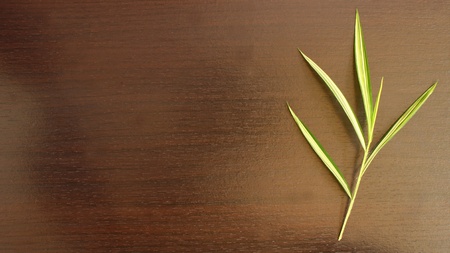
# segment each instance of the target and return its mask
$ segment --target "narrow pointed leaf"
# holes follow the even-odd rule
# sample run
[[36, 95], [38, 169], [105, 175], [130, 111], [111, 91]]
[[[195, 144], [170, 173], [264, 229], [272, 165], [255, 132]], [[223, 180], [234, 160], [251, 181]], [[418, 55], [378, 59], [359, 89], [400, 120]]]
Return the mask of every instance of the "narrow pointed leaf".
[[376, 102], [374, 107], [373, 116], [372, 123], [373, 121], [373, 126], [371, 130], [372, 130], [372, 134], [370, 134], [369, 144], [370, 143], [371, 143], [373, 135], [373, 133], [375, 125], [377, 115], [378, 111], [379, 104], [382, 90], [383, 86], [383, 82], [384, 78], [382, 77], [380, 86]]
[[354, 129], [363, 148], [365, 149], [366, 147], [364, 136], [361, 126], [356, 116], [353, 111], [344, 95], [330, 77], [313, 61], [301, 51], [299, 50], [303, 57], [323, 80], [328, 87], [334, 95], [343, 109], [351, 123]]
[[361, 92], [367, 121], [368, 129], [368, 133], [369, 137], [371, 136], [373, 127], [373, 110], [372, 91], [370, 79], [370, 74], [367, 57], [363, 34], [358, 11], [356, 11], [355, 32], [354, 48], [355, 54], [355, 62], [357, 74]]
[[351, 193], [350, 188], [342, 173], [338, 168], [329, 155], [318, 141], [304, 124], [300, 120], [296, 115], [288, 104], [287, 104], [290, 112], [294, 120], [297, 124], [302, 133], [313, 149], [322, 161], [330, 171], [335, 177], [346, 193], [351, 199]]
[[437, 82], [431, 86], [411, 105], [400, 117], [391, 127], [378, 144], [373, 151], [369, 157], [362, 172], [364, 174], [368, 167], [374, 158], [378, 153], [398, 132], [414, 115], [420, 108], [425, 102], [433, 92], [437, 85]]

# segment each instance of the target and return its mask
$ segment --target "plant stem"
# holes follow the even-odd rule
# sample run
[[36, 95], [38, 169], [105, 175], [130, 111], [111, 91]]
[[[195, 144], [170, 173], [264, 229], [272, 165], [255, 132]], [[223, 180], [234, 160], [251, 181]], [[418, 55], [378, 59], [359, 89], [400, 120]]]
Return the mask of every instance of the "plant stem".
[[350, 201], [341, 229], [338, 239], [339, 242], [342, 239], [346, 225], [351, 213], [358, 191], [363, 174], [362, 172], [365, 166], [368, 157], [370, 145], [370, 143], [368, 143], [367, 147], [364, 152], [364, 157], [361, 166], [360, 171], [359, 169], [357, 180]]

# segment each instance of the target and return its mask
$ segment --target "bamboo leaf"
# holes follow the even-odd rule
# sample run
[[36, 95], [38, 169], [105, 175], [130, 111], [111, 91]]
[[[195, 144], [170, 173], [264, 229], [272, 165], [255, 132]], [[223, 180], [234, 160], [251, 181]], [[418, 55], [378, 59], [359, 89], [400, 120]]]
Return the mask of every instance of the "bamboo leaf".
[[355, 58], [355, 62], [358, 79], [362, 95], [365, 112], [367, 121], [368, 129], [368, 135], [370, 140], [373, 133], [373, 110], [372, 91], [370, 79], [370, 74], [365, 46], [362, 29], [359, 16], [358, 10], [356, 10], [355, 33], [354, 44]]
[[304, 58], [309, 64], [323, 80], [328, 87], [334, 95], [343, 109], [351, 123], [354, 129], [363, 148], [366, 149], [366, 143], [365, 145], [364, 135], [360, 124], [356, 116], [353, 111], [344, 95], [330, 77], [313, 61], [300, 50], [299, 51]]
[[309, 130], [301, 121], [296, 115], [288, 104], [287, 105], [294, 120], [297, 124], [302, 133], [313, 149], [322, 161], [330, 171], [335, 177], [344, 190], [350, 198], [352, 198], [351, 191], [349, 186], [342, 173], [338, 168], [329, 155], [319, 142], [313, 135]]
[[378, 153], [399, 131], [414, 115], [420, 108], [425, 102], [431, 94], [432, 94], [438, 83], [436, 82], [425, 91], [397, 120], [391, 127], [378, 144], [373, 151], [367, 160], [365, 164], [364, 168], [362, 172], [364, 174], [370, 164], [375, 157]]
[[[376, 119], [378, 111], [379, 104], [382, 90], [383, 86], [384, 77], [382, 77], [380, 86], [376, 102], [374, 108], [373, 116], [372, 123], [373, 121], [373, 126], [372, 131], [374, 130]], [[373, 134], [369, 136], [370, 138], [368, 142], [371, 143], [373, 135]]]

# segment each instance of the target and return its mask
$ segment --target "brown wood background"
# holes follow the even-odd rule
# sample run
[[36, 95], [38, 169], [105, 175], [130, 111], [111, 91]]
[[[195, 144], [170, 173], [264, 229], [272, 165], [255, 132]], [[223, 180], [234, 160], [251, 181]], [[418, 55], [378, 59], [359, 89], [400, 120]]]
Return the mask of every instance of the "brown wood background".
[[[0, 252], [448, 252], [450, 245], [449, 137], [450, 1], [259, 1], [76, 1], [22, 1], [0, 2]], [[328, 72], [363, 118], [363, 112], [353, 65], [353, 28], [355, 8], [360, 10], [375, 92], [383, 75], [385, 84], [375, 133], [377, 141], [399, 115], [434, 81], [441, 80], [435, 93], [410, 122], [377, 157], [365, 177], [343, 241], [336, 241], [347, 203], [345, 194], [302, 137], [287, 110], [285, 102], [289, 102], [329, 151], [351, 182], [360, 157], [357, 141], [343, 113], [323, 84], [297, 53], [298, 46]]]

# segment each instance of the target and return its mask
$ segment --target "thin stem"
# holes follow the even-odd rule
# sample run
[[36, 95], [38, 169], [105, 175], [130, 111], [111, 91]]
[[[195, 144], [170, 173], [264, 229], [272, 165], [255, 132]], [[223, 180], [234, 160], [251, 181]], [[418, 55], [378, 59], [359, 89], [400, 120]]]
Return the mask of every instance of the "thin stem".
[[343, 223], [338, 239], [339, 242], [342, 239], [346, 225], [351, 213], [358, 191], [363, 174], [362, 172], [365, 167], [365, 163], [366, 163], [369, 151], [370, 143], [368, 143], [368, 145], [364, 152], [364, 156], [361, 167], [359, 171], [356, 183], [353, 192]]

